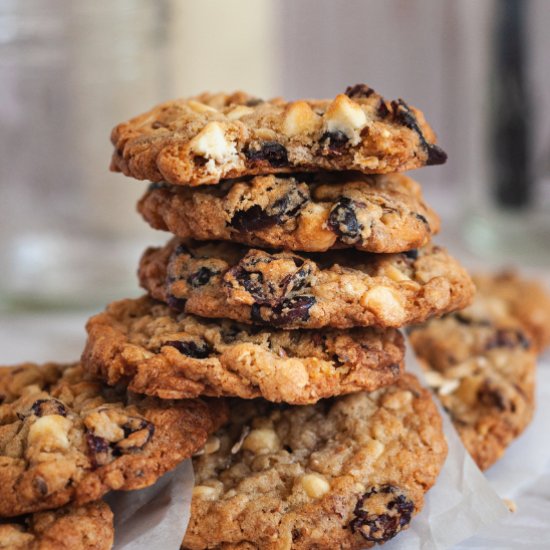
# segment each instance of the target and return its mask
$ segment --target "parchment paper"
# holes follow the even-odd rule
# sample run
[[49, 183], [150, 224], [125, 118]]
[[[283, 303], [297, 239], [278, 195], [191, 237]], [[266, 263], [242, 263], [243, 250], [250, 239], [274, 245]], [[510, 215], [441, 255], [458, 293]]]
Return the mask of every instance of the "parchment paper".
[[512, 499], [518, 509], [506, 519], [482, 529], [477, 535], [461, 544], [456, 550], [483, 550], [497, 548], [501, 550], [548, 550], [550, 546], [550, 477], [548, 473], [550, 464], [547, 443], [549, 438], [550, 416], [550, 359], [548, 356], [539, 362], [537, 377], [537, 407], [534, 420], [522, 436], [511, 445], [502, 459], [486, 472], [487, 478], [501, 496]]
[[[449, 447], [449, 454], [436, 485], [427, 495], [424, 511], [414, 518], [409, 529], [401, 533], [393, 540], [383, 546], [384, 550], [441, 550], [449, 548], [479, 532], [481, 528], [509, 515], [508, 509], [466, 452], [446, 415], [443, 413], [444, 427]], [[174, 472], [165, 476], [152, 488], [126, 493], [119, 493], [111, 497], [110, 503], [114, 507], [116, 536], [115, 550], [150, 550], [155, 547], [164, 550], [178, 550], [189, 519], [189, 509], [193, 484], [191, 461], [187, 461]], [[407, 369], [422, 377], [421, 371], [412, 353], [408, 349], [406, 360]]]

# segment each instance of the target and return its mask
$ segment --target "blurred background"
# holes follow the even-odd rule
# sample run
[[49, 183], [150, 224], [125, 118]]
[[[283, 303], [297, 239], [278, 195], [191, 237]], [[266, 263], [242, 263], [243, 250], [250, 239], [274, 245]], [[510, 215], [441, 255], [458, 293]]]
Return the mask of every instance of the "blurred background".
[[167, 99], [209, 91], [244, 89], [263, 97], [330, 97], [356, 83], [366, 82], [389, 99], [401, 97], [424, 111], [450, 158], [446, 165], [417, 171], [413, 176], [423, 184], [427, 199], [442, 217], [444, 230], [439, 239], [467, 264], [477, 267], [521, 265], [541, 269], [550, 264], [550, 16], [550, 1], [539, 0], [348, 0], [344, 3], [326, 0], [133, 0], [74, 2], [67, 0], [0, 0], [0, 309], [97, 307], [112, 299], [139, 294], [135, 274], [138, 258], [145, 246], [166, 240], [166, 236], [153, 231], [135, 214], [135, 203], [147, 185], [108, 171], [111, 149], [108, 133], [115, 124]]

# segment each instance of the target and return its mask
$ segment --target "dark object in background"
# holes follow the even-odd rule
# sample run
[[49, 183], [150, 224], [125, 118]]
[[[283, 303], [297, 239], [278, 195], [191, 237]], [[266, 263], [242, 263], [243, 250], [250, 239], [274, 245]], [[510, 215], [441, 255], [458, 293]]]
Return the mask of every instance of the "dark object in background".
[[531, 157], [532, 128], [531, 123], [531, 100], [529, 87], [526, 77], [526, 59], [528, 59], [526, 36], [527, 13], [530, 2], [526, 0], [502, 0], [496, 4], [495, 23], [493, 32], [494, 42], [493, 59], [489, 98], [489, 146], [492, 183], [496, 204], [508, 209], [520, 209], [532, 203], [534, 190]]

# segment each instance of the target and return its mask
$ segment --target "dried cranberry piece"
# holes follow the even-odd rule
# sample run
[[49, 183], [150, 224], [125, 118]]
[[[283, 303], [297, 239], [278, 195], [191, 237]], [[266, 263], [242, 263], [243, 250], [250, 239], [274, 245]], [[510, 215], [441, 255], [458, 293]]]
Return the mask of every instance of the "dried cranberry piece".
[[31, 408], [33, 414], [39, 417], [50, 415], [60, 415], [66, 418], [67, 414], [67, 410], [63, 403], [57, 400], [58, 399], [40, 399], [34, 402]]
[[357, 85], [347, 87], [345, 93], [348, 97], [353, 98], [367, 98], [376, 92], [374, 90], [365, 84], [355, 84]]
[[47, 483], [45, 479], [39, 476], [34, 479], [33, 484], [33, 485], [41, 496], [45, 496], [48, 494], [49, 490]]
[[281, 326], [301, 321], [308, 321], [310, 314], [309, 309], [317, 302], [314, 296], [297, 296], [287, 300], [285, 300], [272, 308], [264, 307], [265, 319], [262, 315], [262, 305], [257, 303], [252, 305], [251, 310], [251, 320], [256, 323], [260, 323], [264, 324], [269, 323], [276, 326]]
[[261, 230], [276, 224], [276, 218], [267, 214], [265, 210], [258, 205], [255, 205], [246, 210], [237, 210], [228, 224], [239, 231], [248, 231]]
[[483, 405], [492, 408], [496, 408], [500, 411], [504, 411], [509, 408], [507, 399], [499, 389], [491, 385], [490, 381], [485, 381], [477, 392], [477, 400]]
[[162, 344], [165, 346], [169, 346], [173, 347], [183, 354], [190, 357], [199, 359], [203, 359], [208, 357], [211, 353], [212, 349], [207, 343], [203, 341], [199, 343], [191, 340], [187, 341], [183, 340], [174, 340], [172, 341], [167, 341]]
[[171, 294], [167, 294], [167, 303], [169, 307], [177, 311], [185, 311], [186, 299], [177, 297]]
[[308, 198], [299, 189], [293, 188], [291, 191], [275, 201], [264, 210], [259, 205], [255, 205], [246, 210], [238, 210], [234, 215], [229, 224], [236, 229], [240, 231], [251, 231], [264, 229], [280, 223], [284, 223], [297, 215], [297, 214]]
[[109, 442], [105, 439], [101, 437], [93, 435], [91, 432], [86, 432], [86, 440], [91, 458], [92, 466], [94, 469], [111, 461], [112, 453]]
[[287, 300], [273, 308], [273, 312], [270, 320], [274, 325], [279, 326], [292, 323], [299, 321], [305, 321], [309, 319], [310, 315], [309, 311], [316, 301], [315, 297], [311, 296], [297, 296]]
[[[367, 541], [378, 543], [386, 542], [392, 538], [410, 523], [415, 506], [402, 490], [389, 484], [373, 487], [359, 498], [353, 513], [355, 517], [350, 523], [350, 527], [353, 533], [359, 532]], [[377, 511], [377, 513], [369, 511], [369, 506]], [[385, 508], [385, 513], [379, 513], [380, 508]]]
[[326, 132], [321, 136], [320, 141], [321, 144], [326, 151], [333, 154], [340, 153], [342, 149], [346, 146], [349, 140], [348, 136], [344, 133], [340, 131], [333, 132]]
[[498, 329], [494, 335], [489, 339], [485, 345], [485, 349], [488, 350], [496, 348], [512, 348], [520, 346], [524, 349], [529, 349], [531, 345], [530, 341], [521, 330], [509, 329]]
[[381, 98], [378, 106], [377, 107], [377, 112], [378, 116], [382, 119], [384, 119], [388, 117], [390, 113], [390, 111], [384, 99], [382, 98]]
[[446, 152], [438, 146], [434, 144], [427, 144], [427, 149], [428, 155], [427, 162], [427, 166], [444, 164], [447, 160], [448, 157]]
[[416, 213], [415, 216], [418, 219], [423, 223], [429, 227], [429, 223], [426, 217], [419, 213]]
[[414, 131], [419, 137], [420, 141], [428, 156], [427, 161], [427, 165], [435, 165], [445, 163], [447, 159], [447, 154], [438, 146], [427, 142], [418, 124], [416, 117], [408, 105], [401, 99], [391, 102], [394, 121]]
[[408, 258], [412, 260], [417, 260], [419, 256], [418, 250], [417, 249], [413, 249], [408, 251], [403, 252], [403, 254]]
[[246, 158], [250, 161], [267, 161], [272, 167], [283, 167], [288, 165], [288, 154], [286, 148], [278, 142], [271, 141], [262, 143], [259, 150], [247, 148], [244, 152]]
[[336, 204], [332, 207], [327, 224], [332, 231], [341, 237], [342, 241], [351, 244], [356, 242], [360, 239], [362, 227], [357, 218], [355, 211], [355, 202], [346, 197], [341, 197]]
[[195, 288], [207, 284], [213, 276], [219, 274], [219, 271], [208, 268], [203, 266], [197, 271], [188, 276], [187, 281], [191, 286]]

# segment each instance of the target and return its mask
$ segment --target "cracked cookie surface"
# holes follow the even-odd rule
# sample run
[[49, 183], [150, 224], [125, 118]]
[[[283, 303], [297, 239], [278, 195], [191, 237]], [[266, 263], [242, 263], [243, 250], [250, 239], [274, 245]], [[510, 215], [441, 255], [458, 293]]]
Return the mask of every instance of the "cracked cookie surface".
[[423, 389], [413, 375], [406, 373], [395, 385], [369, 393], [359, 393], [322, 401], [315, 405], [301, 407], [270, 404], [262, 400], [231, 402], [231, 419], [227, 426], [216, 433], [202, 455], [194, 457], [195, 481], [189, 526], [183, 542], [183, 548], [195, 550], [204, 548], [231, 549], [242, 548], [263, 550], [336, 548], [361, 549], [389, 540], [408, 527], [412, 517], [422, 509], [425, 492], [434, 484], [445, 459], [447, 449], [439, 415], [428, 390]]
[[51, 511], [45, 511], [15, 518], [0, 523], [0, 548], [14, 550], [109, 550], [113, 547], [114, 538], [113, 515], [109, 507], [106, 503], [100, 501], [78, 506], [71, 505]]
[[369, 326], [396, 327], [423, 321], [431, 316], [462, 308], [470, 303], [474, 290], [469, 274], [442, 248], [431, 244], [416, 250], [398, 254], [366, 254], [354, 250], [332, 251], [321, 254], [302, 254], [269, 252], [228, 243], [198, 243], [172, 239], [165, 247], [147, 249], [140, 263], [139, 274], [141, 285], [154, 297], [167, 303], [174, 308], [205, 317], [229, 318], [246, 323], [262, 324], [284, 328], [305, 328]]
[[407, 251], [426, 244], [432, 235], [439, 231], [439, 217], [424, 203], [419, 184], [404, 175], [368, 176], [357, 173], [322, 173], [296, 175], [288, 177], [271, 175], [223, 182], [218, 186], [209, 186], [193, 189], [182, 186], [153, 184], [138, 204], [138, 209], [146, 221], [154, 228], [170, 232], [179, 237], [201, 240], [225, 240], [262, 247], [314, 252], [325, 251], [332, 248], [354, 248], [364, 251], [383, 253]]
[[225, 403], [199, 400], [174, 403], [128, 395], [124, 392], [106, 386], [86, 375], [79, 364], [64, 366], [50, 363], [40, 366], [28, 363], [15, 367], [3, 367], [0, 372], [0, 393], [2, 397], [0, 408], [0, 517], [10, 517], [60, 507], [71, 502], [79, 505], [96, 500], [109, 491], [137, 489], [151, 485], [163, 474], [200, 449], [210, 433], [218, 428], [225, 419]]
[[174, 311], [164, 304], [147, 297], [135, 300], [125, 300], [111, 304], [106, 311], [92, 318], [87, 325], [88, 339], [82, 361], [87, 369], [114, 385], [123, 380], [132, 391], [167, 398], [182, 398], [203, 395], [217, 396], [226, 395], [250, 399], [261, 396], [271, 401], [302, 404], [315, 402], [322, 398], [363, 390], [372, 390], [395, 382], [401, 374], [404, 349], [402, 336], [398, 331], [367, 328], [350, 330], [288, 331], [243, 325], [227, 320], [213, 321]]
[[[412, 328], [410, 335], [410, 341], [426, 373], [426, 379], [449, 414], [465, 446], [481, 469], [486, 469], [499, 459], [513, 440], [517, 438], [531, 421], [535, 406], [534, 399], [536, 364], [536, 346], [526, 328], [515, 318], [508, 314], [509, 307], [504, 298], [496, 298], [494, 291], [485, 278], [486, 286], [480, 287], [473, 304], [468, 308], [440, 319], [434, 319], [422, 326]], [[492, 278], [498, 287], [499, 280], [497, 276]]]
[[435, 134], [425, 120], [422, 112], [406, 104], [403, 100], [387, 101], [366, 85], [355, 85], [332, 100], [304, 100], [289, 102], [278, 99], [263, 101], [242, 92], [230, 94], [202, 94], [192, 98], [169, 101], [114, 128], [110, 137], [115, 149], [110, 168], [138, 179], [186, 185], [215, 184], [224, 179], [259, 174], [327, 170], [356, 170], [365, 173], [393, 173], [446, 162], [446, 155], [435, 143]]

